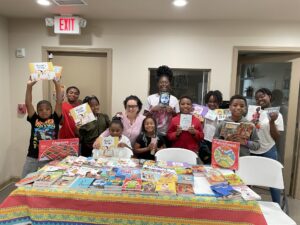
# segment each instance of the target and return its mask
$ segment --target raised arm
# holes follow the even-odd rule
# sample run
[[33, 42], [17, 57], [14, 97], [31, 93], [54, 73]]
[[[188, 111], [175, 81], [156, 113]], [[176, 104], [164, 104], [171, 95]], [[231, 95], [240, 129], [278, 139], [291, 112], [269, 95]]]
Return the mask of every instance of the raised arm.
[[58, 117], [61, 117], [62, 113], [62, 102], [63, 100], [61, 92], [61, 88], [60, 81], [53, 80], [54, 86], [55, 84], [56, 96], [56, 100], [55, 111]]
[[27, 83], [27, 85], [25, 97], [25, 104], [27, 109], [28, 117], [30, 118], [34, 115], [35, 111], [34, 107], [32, 103], [32, 89], [33, 85], [37, 82], [36, 81], [32, 81], [31, 78], [30, 78]]

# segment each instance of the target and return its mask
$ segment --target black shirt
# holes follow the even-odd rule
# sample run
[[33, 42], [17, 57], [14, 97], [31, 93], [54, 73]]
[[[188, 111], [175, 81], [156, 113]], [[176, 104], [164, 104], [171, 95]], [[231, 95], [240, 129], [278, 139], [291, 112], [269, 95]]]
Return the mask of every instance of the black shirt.
[[[148, 137], [142, 133], [137, 137], [136, 141], [140, 146], [140, 148], [144, 148], [149, 146], [151, 142], [151, 137]], [[137, 158], [144, 159], [155, 160], [155, 156], [151, 154], [151, 151], [148, 151], [144, 153], [136, 153]], [[164, 137], [160, 134], [158, 134], [157, 137], [157, 148], [161, 148], [165, 143]]]

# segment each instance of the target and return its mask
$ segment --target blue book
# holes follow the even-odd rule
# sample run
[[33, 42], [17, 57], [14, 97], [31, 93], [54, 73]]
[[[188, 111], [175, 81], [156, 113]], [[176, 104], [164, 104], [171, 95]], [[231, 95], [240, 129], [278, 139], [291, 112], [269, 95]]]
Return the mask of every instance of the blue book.
[[94, 178], [81, 177], [77, 177], [71, 185], [70, 187], [73, 188], [87, 188], [93, 183], [94, 179]]
[[224, 183], [219, 183], [221, 184], [212, 185], [211, 188], [214, 193], [217, 196], [215, 197], [228, 198], [240, 197], [240, 193], [238, 191], [234, 190], [232, 186], [228, 184]]

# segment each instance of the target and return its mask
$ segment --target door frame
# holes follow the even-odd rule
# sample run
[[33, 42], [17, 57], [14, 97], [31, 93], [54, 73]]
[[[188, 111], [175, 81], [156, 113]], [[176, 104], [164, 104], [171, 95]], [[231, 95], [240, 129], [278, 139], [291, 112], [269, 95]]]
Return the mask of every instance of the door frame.
[[[298, 73], [297, 68], [293, 68], [293, 64], [292, 66], [290, 86], [289, 103], [287, 123], [285, 126], [290, 128], [286, 132], [285, 150], [284, 159], [284, 169], [283, 169], [285, 185], [285, 189], [295, 198], [295, 186], [298, 172], [297, 167], [293, 166], [293, 160], [294, 152], [300, 151], [296, 149], [298, 145], [295, 145], [296, 136], [297, 136], [296, 130], [298, 102], [298, 94], [296, 95], [293, 93], [299, 93], [299, 89], [300, 73]], [[232, 69], [230, 91], [230, 94], [233, 95], [239, 90], [238, 69], [238, 57], [240, 52], [271, 53], [281, 53], [300, 54], [300, 48], [280, 47], [270, 47], [248, 46], [234, 46], [233, 48]]]
[[[91, 53], [102, 54], [106, 54], [107, 60], [107, 75], [106, 73], [107, 79], [107, 84], [106, 84], [108, 88], [106, 99], [108, 106], [108, 115], [110, 115], [111, 117], [112, 111], [112, 78], [113, 80], [112, 73], [112, 49], [106, 48], [90, 48], [68, 47], [60, 47], [42, 46], [42, 60], [45, 62], [49, 60], [48, 57], [49, 53], [54, 52], [78, 53], [87, 54]], [[43, 99], [47, 99], [51, 96], [51, 92], [49, 82], [43, 82]], [[100, 83], [99, 86], [100, 88]]]

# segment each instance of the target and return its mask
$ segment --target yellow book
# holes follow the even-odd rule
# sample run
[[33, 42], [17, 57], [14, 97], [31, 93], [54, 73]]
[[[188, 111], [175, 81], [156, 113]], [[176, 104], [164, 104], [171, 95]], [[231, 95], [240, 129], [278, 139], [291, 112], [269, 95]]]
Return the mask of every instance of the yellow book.
[[33, 63], [29, 63], [29, 68], [30, 72], [31, 80], [35, 81], [42, 80], [53, 80], [56, 76], [52, 62], [37, 62]]

